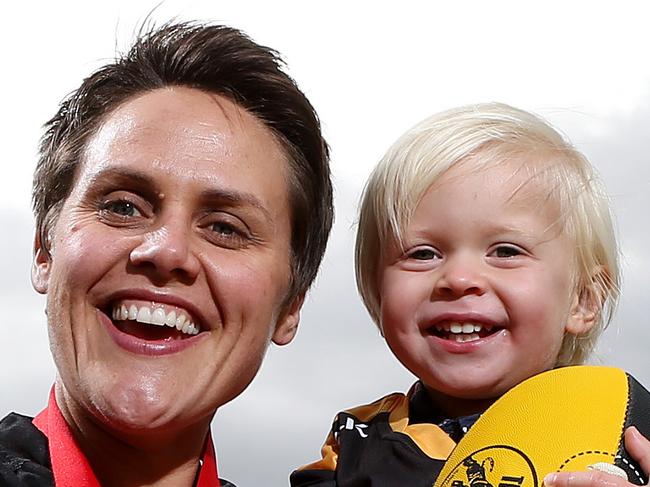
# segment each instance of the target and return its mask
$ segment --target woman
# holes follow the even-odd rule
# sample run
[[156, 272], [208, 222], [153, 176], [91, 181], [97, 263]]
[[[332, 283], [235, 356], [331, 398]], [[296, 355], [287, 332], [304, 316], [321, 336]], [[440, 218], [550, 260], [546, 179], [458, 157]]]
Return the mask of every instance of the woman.
[[37, 228], [32, 279], [36, 291], [47, 294], [47, 317], [51, 347], [58, 373], [48, 407], [34, 419], [12, 414], [0, 422], [0, 477], [5, 485], [118, 486], [131, 485], [220, 486], [208, 427], [216, 409], [242, 392], [256, 374], [270, 341], [286, 345], [295, 335], [305, 292], [315, 277], [332, 223], [332, 196], [327, 150], [315, 112], [293, 81], [280, 68], [276, 53], [258, 45], [238, 31], [227, 27], [190, 24], [171, 24], [141, 35], [127, 54], [88, 77], [47, 124], [34, 181], [34, 206]]

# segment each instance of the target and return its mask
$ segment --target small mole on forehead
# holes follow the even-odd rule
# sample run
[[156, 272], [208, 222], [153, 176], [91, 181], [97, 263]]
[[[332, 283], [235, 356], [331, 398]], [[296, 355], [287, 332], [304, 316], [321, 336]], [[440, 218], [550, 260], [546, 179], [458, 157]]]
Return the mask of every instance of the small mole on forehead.
[[161, 200], [163, 200], [165, 198], [165, 194], [161, 192], [161, 193], [158, 194], [158, 198]]

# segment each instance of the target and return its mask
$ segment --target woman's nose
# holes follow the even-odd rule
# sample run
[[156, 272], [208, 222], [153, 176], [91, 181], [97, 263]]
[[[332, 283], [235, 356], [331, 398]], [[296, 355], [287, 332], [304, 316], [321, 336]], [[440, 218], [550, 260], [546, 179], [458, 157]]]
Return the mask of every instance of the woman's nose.
[[486, 289], [486, 280], [481, 268], [479, 260], [466, 257], [457, 256], [450, 259], [442, 265], [439, 276], [435, 284], [434, 292], [441, 297], [461, 297], [465, 295], [481, 295], [485, 293]]
[[191, 238], [190, 229], [176, 221], [168, 221], [159, 227], [152, 230], [143, 236], [142, 241], [130, 252], [130, 260], [133, 265], [140, 267], [148, 267], [164, 280], [175, 279], [195, 280], [199, 272], [200, 263], [191, 246]]

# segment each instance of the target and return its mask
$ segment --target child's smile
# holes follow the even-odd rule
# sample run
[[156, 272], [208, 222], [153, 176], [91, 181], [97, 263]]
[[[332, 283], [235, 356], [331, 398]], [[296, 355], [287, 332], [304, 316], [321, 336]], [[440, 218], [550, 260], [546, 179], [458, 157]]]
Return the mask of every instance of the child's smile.
[[385, 253], [378, 275], [381, 325], [387, 342], [400, 361], [437, 394], [455, 400], [496, 398], [524, 379], [555, 366], [565, 332], [580, 333], [586, 330], [575, 291], [574, 274], [575, 265], [574, 244], [563, 231], [556, 206], [548, 202], [547, 191], [519, 162], [491, 163], [485, 168], [478, 168], [470, 161], [454, 167], [438, 179], [422, 198], [404, 235], [404, 250], [397, 244]]
[[429, 339], [437, 342], [437, 346], [452, 354], [462, 354], [474, 352], [479, 347], [487, 346], [491, 341], [499, 338], [504, 333], [508, 326], [508, 318], [506, 313], [499, 304], [490, 305], [487, 298], [483, 300], [475, 300], [466, 297], [464, 300], [460, 299], [453, 303], [444, 302], [444, 306], [430, 306], [418, 320], [422, 335], [429, 335]]
[[442, 339], [454, 341], [460, 343], [473, 342], [492, 335], [497, 328], [490, 324], [485, 324], [478, 322], [471, 322], [444, 320], [437, 323], [428, 329], [429, 333]]

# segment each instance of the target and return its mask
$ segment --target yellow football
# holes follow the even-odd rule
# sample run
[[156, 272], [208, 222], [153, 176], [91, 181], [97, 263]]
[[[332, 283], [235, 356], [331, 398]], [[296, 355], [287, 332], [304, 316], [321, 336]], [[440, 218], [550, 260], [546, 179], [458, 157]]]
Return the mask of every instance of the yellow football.
[[646, 475], [627, 453], [623, 444], [623, 433], [626, 428], [633, 425], [645, 436], [650, 438], [650, 394], [632, 377], [623, 370], [609, 367], [579, 366], [561, 368], [538, 375], [525, 381], [505, 394], [483, 414], [452, 452], [435, 483], [435, 487], [539, 487], [545, 475], [552, 472], [598, 469], [627, 478], [630, 482], [640, 485], [647, 484]]

